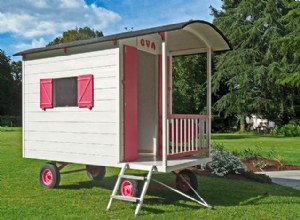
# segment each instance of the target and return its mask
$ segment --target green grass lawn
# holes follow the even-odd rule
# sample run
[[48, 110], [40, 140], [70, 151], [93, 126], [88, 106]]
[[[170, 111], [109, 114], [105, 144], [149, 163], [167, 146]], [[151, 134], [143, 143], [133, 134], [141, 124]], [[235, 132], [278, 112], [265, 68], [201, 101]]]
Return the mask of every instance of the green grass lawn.
[[[119, 170], [114, 168], [107, 168], [107, 177], [102, 181], [97, 183], [89, 181], [84, 172], [62, 175], [60, 188], [50, 190], [41, 188], [38, 181], [39, 169], [43, 162], [39, 160], [23, 159], [21, 147], [21, 131], [16, 131], [0, 132], [0, 219], [117, 219], [134, 219], [134, 214], [135, 205], [113, 200], [112, 208], [110, 212], [105, 211], [109, 198]], [[199, 176], [199, 192], [210, 204], [214, 205], [215, 210], [209, 210], [172, 192], [165, 188], [153, 189], [148, 190], [146, 198], [138, 219], [239, 219], [300, 219], [300, 192], [295, 190], [275, 185], [264, 184], [258, 183]], [[153, 177], [166, 183], [174, 183], [175, 177], [171, 174], [155, 174]], [[79, 165], [71, 165], [68, 169], [83, 167]]]
[[250, 148], [256, 150], [256, 146], [259, 146], [261, 148], [261, 152], [266, 156], [271, 150], [275, 151], [275, 155], [283, 157], [283, 163], [288, 164], [296, 165], [300, 166], [300, 137], [275, 137], [264, 135], [259, 135], [251, 133], [247, 134], [241, 134], [235, 133], [237, 134], [228, 133], [230, 134], [212, 134], [212, 143], [223, 143], [226, 150], [235, 151], [239, 151]]

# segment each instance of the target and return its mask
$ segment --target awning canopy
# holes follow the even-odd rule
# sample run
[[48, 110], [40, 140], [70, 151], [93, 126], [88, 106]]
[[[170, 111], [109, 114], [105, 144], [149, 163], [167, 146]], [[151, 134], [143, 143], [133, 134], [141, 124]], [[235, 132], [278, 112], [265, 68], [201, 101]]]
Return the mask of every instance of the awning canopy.
[[30, 49], [16, 53], [14, 56], [30, 54], [64, 48], [68, 48], [81, 46], [104, 42], [113, 41], [130, 38], [148, 35], [150, 34], [161, 33], [167, 32], [168, 50], [176, 55], [186, 54], [185, 50], [186, 51], [197, 53], [208, 48], [212, 48], [215, 52], [222, 51], [226, 51], [232, 49], [230, 44], [226, 37], [212, 24], [204, 21], [198, 20], [162, 26], [141, 30], [127, 32], [96, 38], [85, 40], [76, 41], [67, 43], [55, 45], [47, 47]]

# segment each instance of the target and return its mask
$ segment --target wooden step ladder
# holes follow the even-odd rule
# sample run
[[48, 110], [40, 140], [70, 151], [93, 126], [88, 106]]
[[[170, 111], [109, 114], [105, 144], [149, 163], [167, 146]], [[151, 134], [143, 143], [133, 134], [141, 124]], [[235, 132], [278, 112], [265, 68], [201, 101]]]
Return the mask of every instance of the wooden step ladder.
[[[113, 198], [114, 199], [137, 203], [137, 205], [135, 211], [135, 216], [137, 216], [140, 210], [150, 182], [152, 174], [154, 170], [154, 166], [151, 166], [148, 173], [146, 177], [142, 176], [129, 175], [125, 175], [125, 173], [126, 169], [130, 166], [126, 163], [125, 163], [120, 172], [118, 176], [118, 178], [112, 193], [110, 197], [109, 204], [108, 202], [107, 210], [109, 210], [111, 206]], [[118, 189], [120, 188], [121, 180], [123, 179], [130, 179], [137, 180], [145, 182], [144, 183], [142, 191], [140, 195], [140, 197], [131, 197], [127, 196], [117, 195]]]

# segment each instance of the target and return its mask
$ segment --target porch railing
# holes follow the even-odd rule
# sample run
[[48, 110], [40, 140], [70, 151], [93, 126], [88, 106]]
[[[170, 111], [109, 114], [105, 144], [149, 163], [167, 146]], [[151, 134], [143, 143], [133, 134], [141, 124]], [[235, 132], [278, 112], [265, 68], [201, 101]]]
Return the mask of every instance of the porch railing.
[[167, 116], [167, 155], [168, 159], [176, 158], [191, 155], [198, 153], [205, 153], [209, 152], [208, 139], [208, 115], [188, 115], [176, 114], [172, 114]]

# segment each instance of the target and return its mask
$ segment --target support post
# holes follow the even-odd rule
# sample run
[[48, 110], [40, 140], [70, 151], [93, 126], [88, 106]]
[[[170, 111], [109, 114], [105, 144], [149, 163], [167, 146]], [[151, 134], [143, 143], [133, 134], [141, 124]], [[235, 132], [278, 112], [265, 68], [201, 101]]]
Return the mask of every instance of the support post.
[[212, 52], [212, 48], [210, 47], [208, 47], [207, 56], [207, 112], [208, 116], [207, 127], [207, 131], [206, 131], [208, 135], [207, 136], [207, 148], [209, 149], [209, 153], [210, 155], [211, 145], [211, 120], [212, 116], [211, 111], [211, 65], [212, 61], [211, 60]]
[[163, 42], [162, 43], [162, 165], [165, 167], [167, 167], [167, 139], [166, 135], [167, 127], [166, 121], [167, 123], [167, 110], [166, 106], [167, 102], [166, 103], [167, 97], [167, 58], [166, 49], [167, 37], [167, 33], [165, 33], [165, 37]]
[[169, 97], [168, 97], [169, 99], [169, 106], [168, 113], [172, 114], [173, 112], [172, 113], [173, 105], [173, 98], [172, 94], [173, 88], [173, 74], [172, 69], [173, 61], [173, 57], [170, 53], [169, 58], [169, 68], [168, 72], [169, 70], [168, 76], [169, 74], [169, 81], [168, 85], [169, 89], [168, 87]]

